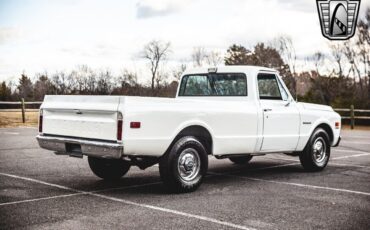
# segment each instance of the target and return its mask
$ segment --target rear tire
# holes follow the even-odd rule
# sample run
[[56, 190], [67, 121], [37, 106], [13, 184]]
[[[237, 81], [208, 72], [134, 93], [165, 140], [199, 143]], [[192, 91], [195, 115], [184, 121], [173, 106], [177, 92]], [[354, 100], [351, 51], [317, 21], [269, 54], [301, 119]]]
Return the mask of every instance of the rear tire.
[[208, 156], [205, 148], [201, 142], [194, 137], [190, 136], [186, 136], [181, 138], [172, 146], [171, 150], [161, 157], [159, 164], [159, 169], [161, 178], [167, 188], [174, 192], [190, 192], [196, 190], [201, 184], [203, 179], [206, 174], [208, 167]]
[[252, 158], [254, 156], [247, 155], [249, 156], [245, 156], [231, 157], [229, 159], [230, 161], [236, 164], [241, 165], [247, 164]]
[[303, 168], [309, 171], [319, 171], [323, 170], [326, 166], [329, 160], [330, 156], [330, 144], [329, 137], [326, 131], [320, 128], [315, 129], [303, 151], [300, 153], [299, 158]]
[[122, 160], [111, 159], [107, 159], [92, 157], [88, 156], [88, 162], [91, 169], [95, 175], [103, 179], [108, 180], [118, 180], [128, 172], [130, 168], [130, 166], [129, 162]]

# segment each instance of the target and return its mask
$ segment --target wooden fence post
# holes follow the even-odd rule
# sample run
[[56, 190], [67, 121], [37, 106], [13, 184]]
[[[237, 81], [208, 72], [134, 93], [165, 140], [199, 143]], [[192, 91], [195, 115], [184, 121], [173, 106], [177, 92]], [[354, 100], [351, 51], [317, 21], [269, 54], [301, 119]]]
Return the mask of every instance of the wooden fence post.
[[355, 123], [355, 118], [354, 109], [354, 105], [351, 105], [350, 108], [350, 121], [351, 129], [354, 129]]
[[22, 117], [22, 122], [25, 123], [25, 105], [24, 98], [22, 98], [21, 101]]

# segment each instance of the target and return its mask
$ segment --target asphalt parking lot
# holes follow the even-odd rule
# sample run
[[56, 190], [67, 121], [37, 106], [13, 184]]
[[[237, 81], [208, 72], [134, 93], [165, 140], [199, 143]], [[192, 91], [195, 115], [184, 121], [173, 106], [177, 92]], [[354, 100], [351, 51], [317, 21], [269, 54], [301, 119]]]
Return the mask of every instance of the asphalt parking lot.
[[355, 131], [343, 130], [341, 146], [332, 150], [331, 159], [325, 171], [314, 173], [305, 172], [295, 157], [277, 154], [253, 158], [249, 165], [238, 166], [225, 159], [220, 161], [210, 157], [209, 173], [201, 187], [196, 192], [185, 194], [169, 194], [161, 183], [157, 165], [143, 171], [135, 167], [131, 168], [130, 172], [118, 182], [105, 182], [94, 176], [89, 167], [86, 158], [80, 159], [63, 156], [56, 156], [50, 152], [39, 148], [35, 139], [37, 130], [32, 128], [13, 128], [0, 130], [0, 229], [172, 229], [370, 229], [370, 131]]

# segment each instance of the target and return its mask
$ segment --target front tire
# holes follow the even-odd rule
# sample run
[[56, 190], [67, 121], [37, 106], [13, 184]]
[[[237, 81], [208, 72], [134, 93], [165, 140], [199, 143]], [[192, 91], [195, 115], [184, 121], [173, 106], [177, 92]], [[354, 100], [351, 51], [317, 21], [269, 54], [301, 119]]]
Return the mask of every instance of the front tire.
[[111, 159], [107, 159], [92, 157], [88, 156], [88, 162], [91, 169], [95, 175], [103, 179], [108, 180], [118, 180], [128, 172], [130, 168], [130, 166], [129, 162], [122, 160]]
[[201, 184], [203, 179], [206, 174], [208, 167], [208, 157], [207, 152], [203, 144], [194, 137], [190, 136], [186, 136], [181, 138], [172, 146], [171, 150], [161, 157], [159, 164], [159, 169], [161, 178], [165, 185], [171, 190], [175, 192], [190, 192], [196, 190]]
[[326, 166], [329, 160], [330, 156], [330, 144], [329, 137], [326, 131], [320, 128], [315, 129], [306, 146], [299, 156], [301, 164], [302, 164], [303, 168], [309, 171], [319, 171], [323, 170]]
[[229, 159], [230, 161], [236, 164], [241, 165], [247, 164], [252, 158], [252, 156], [250, 155], [246, 156], [230, 157]]

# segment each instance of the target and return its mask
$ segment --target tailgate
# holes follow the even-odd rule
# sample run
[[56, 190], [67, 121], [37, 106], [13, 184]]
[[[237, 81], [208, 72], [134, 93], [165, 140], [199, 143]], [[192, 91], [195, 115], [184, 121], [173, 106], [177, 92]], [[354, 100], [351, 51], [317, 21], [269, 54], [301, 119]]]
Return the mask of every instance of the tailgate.
[[117, 111], [120, 100], [120, 96], [45, 96], [44, 102], [41, 107], [43, 110], [43, 133], [46, 134], [95, 139], [108, 140], [117, 140]]

